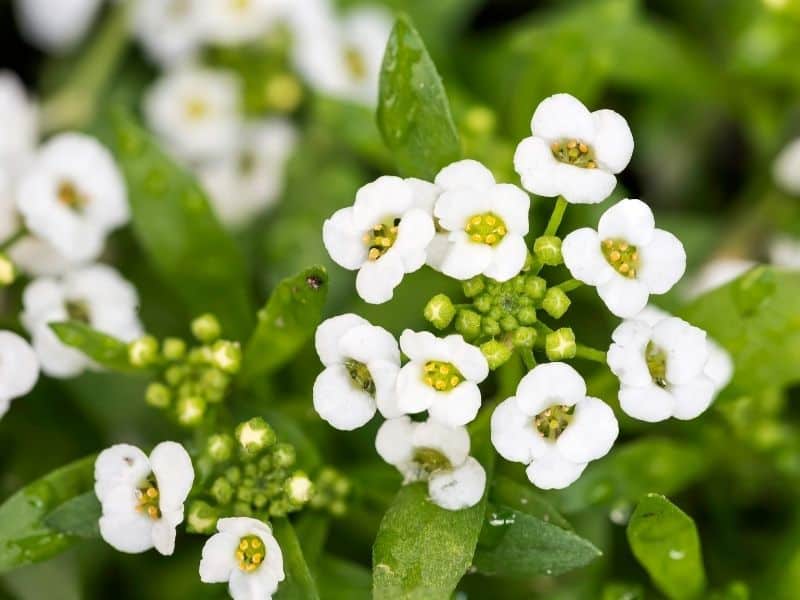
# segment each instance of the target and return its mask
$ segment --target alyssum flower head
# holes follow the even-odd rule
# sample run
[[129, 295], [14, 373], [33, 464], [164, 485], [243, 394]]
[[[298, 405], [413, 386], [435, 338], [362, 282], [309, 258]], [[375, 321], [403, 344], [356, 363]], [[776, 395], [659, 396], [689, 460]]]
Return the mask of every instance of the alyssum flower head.
[[164, 555], [171, 555], [174, 551], [176, 528], [184, 519], [184, 502], [192, 486], [194, 475], [191, 459], [183, 446], [174, 442], [162, 442], [155, 447], [148, 458], [139, 448], [126, 444], [119, 444], [102, 451], [95, 462], [95, 493], [102, 506], [102, 516], [99, 522], [101, 535], [106, 542], [121, 552], [140, 553], [155, 547], [158, 552]]
[[38, 380], [39, 372], [39, 364], [35, 353], [26, 340], [11, 331], [0, 331], [0, 418], [6, 413], [10, 405], [11, 400], [25, 395], [30, 392]]
[[656, 228], [652, 211], [646, 204], [639, 200], [625, 199], [612, 206], [601, 216], [597, 231], [590, 228], [582, 228], [568, 234], [563, 241], [562, 248], [564, 263], [575, 279], [597, 287], [598, 294], [613, 314], [625, 318], [633, 317], [645, 307], [651, 294], [664, 294], [683, 276], [686, 264], [686, 255], [682, 244], [673, 234]]
[[618, 424], [611, 408], [599, 399], [587, 396], [585, 381], [571, 366], [560, 362], [540, 364], [521, 379], [515, 396], [507, 399], [494, 410], [491, 422], [491, 440], [498, 453], [506, 459], [528, 465], [526, 473], [533, 484], [542, 489], [563, 488], [577, 480], [589, 462], [607, 454], [618, 436]]
[[363, 426], [372, 418], [377, 408], [385, 418], [399, 417], [401, 413], [397, 406], [395, 385], [400, 367], [400, 354], [397, 342], [391, 334], [383, 328], [371, 325], [368, 321], [354, 314], [344, 314], [326, 320], [318, 327], [315, 338], [317, 352], [326, 369], [315, 380], [313, 391], [314, 407], [321, 417], [334, 427], [341, 430], [350, 430]]
[[427, 480], [429, 496], [435, 504], [448, 510], [458, 510], [476, 505], [483, 495], [486, 482], [486, 473], [480, 463], [469, 455], [470, 441], [467, 431], [462, 427], [452, 428], [429, 419], [425, 422], [413, 422], [406, 416], [388, 420], [379, 429], [375, 442], [377, 452], [386, 462], [395, 466], [404, 477], [404, 484]]
[[590, 204], [601, 202], [611, 194], [616, 184], [616, 175], [627, 166], [632, 156], [634, 141], [626, 120], [616, 112], [606, 109], [590, 112], [579, 100], [568, 94], [560, 93], [545, 99], [537, 107], [531, 121], [532, 136], [520, 141], [514, 157], [514, 165], [526, 190], [541, 196], [563, 196], [569, 203]]

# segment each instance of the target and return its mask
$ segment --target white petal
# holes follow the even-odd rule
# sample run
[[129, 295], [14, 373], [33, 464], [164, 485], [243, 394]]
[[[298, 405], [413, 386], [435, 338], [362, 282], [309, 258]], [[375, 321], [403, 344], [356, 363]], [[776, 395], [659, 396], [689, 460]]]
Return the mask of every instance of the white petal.
[[38, 380], [39, 374], [39, 364], [36, 354], [28, 342], [18, 335], [9, 331], [0, 331], [0, 397], [9, 399], [22, 396], [30, 392]]
[[340, 339], [339, 347], [343, 356], [365, 363], [375, 359], [382, 359], [400, 364], [400, 354], [398, 343], [390, 333], [384, 328], [367, 324], [351, 328], [343, 333]]
[[406, 416], [387, 420], [382, 424], [377, 433], [375, 442], [376, 450], [383, 460], [395, 466], [412, 461], [414, 449], [412, 440], [416, 425]]
[[604, 212], [598, 223], [598, 233], [600, 240], [623, 240], [638, 247], [647, 245], [653, 237], [655, 222], [652, 211], [648, 205], [637, 199], [623, 199]]
[[365, 425], [374, 415], [376, 408], [375, 401], [368, 392], [356, 388], [353, 384], [346, 368], [341, 365], [332, 365], [317, 376], [313, 388], [313, 402], [314, 408], [323, 419], [336, 429], [348, 431]]
[[412, 442], [415, 448], [426, 448], [438, 450], [448, 459], [453, 467], [463, 464], [469, 454], [470, 440], [467, 430], [463, 427], [449, 427], [429, 418], [426, 422], [417, 423], [413, 431]]
[[564, 163], [558, 163], [555, 169], [555, 175], [560, 194], [571, 204], [595, 204], [601, 202], [610, 196], [616, 185], [616, 180], [615, 176], [600, 168], [588, 169]]
[[490, 170], [477, 161], [466, 159], [451, 164], [443, 168], [437, 175], [434, 183], [441, 188], [445, 190], [451, 190], [461, 188], [468, 188], [481, 189], [490, 187], [496, 182]]
[[441, 227], [449, 231], [461, 231], [465, 229], [471, 217], [489, 212], [492, 207], [488, 189], [459, 188], [442, 193], [435, 206], [434, 213]]
[[588, 463], [575, 463], [564, 458], [555, 447], [549, 449], [547, 453], [536, 459], [526, 468], [526, 473], [531, 483], [541, 489], [561, 489], [565, 488], [578, 479]]
[[651, 327], [662, 320], [670, 316], [670, 314], [651, 304], [649, 304], [634, 318], [638, 321], [642, 321], [651, 326]]
[[597, 286], [598, 294], [612, 313], [620, 318], [632, 318], [646, 306], [649, 298], [649, 289], [645, 284], [634, 278], [628, 278], [615, 273], [609, 280]]
[[647, 345], [651, 340], [652, 330], [646, 323], [636, 320], [626, 320], [621, 323], [611, 335], [615, 342], [611, 344], [607, 353], [607, 363], [611, 371], [619, 378], [621, 383], [625, 385], [641, 386], [650, 384], [653, 380], [646, 362], [645, 353]]
[[367, 365], [376, 388], [375, 397], [375, 401], [378, 409], [384, 418], [394, 418], [403, 415], [403, 411], [399, 408], [397, 394], [397, 378], [400, 370], [399, 361], [393, 362], [377, 359], [379, 360], [371, 360]]
[[538, 365], [523, 377], [517, 388], [517, 401], [521, 410], [529, 415], [534, 416], [553, 405], [562, 405], [571, 406], [576, 404], [586, 397], [586, 385], [584, 380], [574, 368], [564, 362], [553, 362]]
[[181, 509], [194, 481], [194, 472], [191, 459], [183, 446], [175, 442], [167, 441], [159, 444], [151, 451], [150, 460], [152, 471], [156, 478], [159, 490], [159, 503], [163, 512], [174, 509]]
[[437, 233], [428, 246], [427, 251], [426, 264], [437, 271], [441, 271], [441, 266], [444, 261], [451, 247], [448, 234], [444, 233]]
[[152, 532], [153, 522], [147, 516], [133, 514], [127, 519], [115, 517], [100, 517], [99, 524], [101, 536], [107, 543], [120, 552], [129, 553], [141, 553], [153, 548]]
[[232, 571], [229, 583], [229, 592], [233, 600], [263, 600], [270, 597], [277, 589], [277, 583], [270, 578], [261, 577], [260, 568], [250, 574], [238, 569]]
[[406, 272], [413, 272], [419, 269], [425, 263], [427, 247], [435, 235], [435, 229], [431, 215], [417, 208], [410, 210], [404, 214], [399, 225], [397, 238], [389, 253], [396, 253], [400, 256]]
[[506, 281], [519, 274], [526, 262], [528, 251], [524, 238], [519, 235], [513, 234], [508, 234], [501, 242], [494, 247], [490, 264], [484, 269], [483, 274], [497, 281], [502, 282]]
[[455, 469], [451, 470], [445, 470], [433, 473], [429, 479], [428, 490], [432, 501], [439, 506], [447, 510], [459, 510], [476, 505], [482, 499], [486, 486], [486, 474], [481, 464], [472, 457], [468, 457], [464, 463]]
[[619, 392], [620, 407], [627, 414], [636, 419], [648, 422], [655, 422], [662, 421], [671, 417], [675, 407], [675, 400], [670, 392], [652, 383], [650, 385], [639, 387], [622, 386]]
[[595, 129], [595, 137], [592, 145], [596, 158], [601, 165], [613, 173], [618, 173], [624, 169], [630, 161], [634, 148], [634, 140], [629, 126], [624, 117], [612, 110], [603, 109], [592, 112]]
[[405, 180], [411, 189], [414, 197], [414, 201], [413, 205], [417, 208], [421, 209], [429, 215], [433, 214], [434, 206], [442, 190], [437, 185], [417, 178], [412, 177]]
[[412, 360], [401, 368], [397, 378], [397, 406], [403, 413], [412, 414], [428, 410], [437, 399], [439, 393], [423, 381], [423, 364]]
[[218, 519], [217, 528], [219, 532], [228, 533], [238, 538], [253, 534], [257, 535], [264, 540], [272, 536], [271, 529], [267, 524], [257, 519], [246, 517], [231, 517]]
[[713, 381], [705, 376], [701, 376], [686, 384], [673, 386], [670, 389], [675, 401], [674, 411], [673, 416], [678, 419], [686, 420], [693, 419], [700, 415], [711, 405], [716, 393], [716, 387]]
[[489, 371], [488, 363], [485, 357], [479, 348], [466, 342], [460, 334], [452, 334], [444, 338], [443, 342], [449, 352], [450, 358], [449, 362], [452, 362], [464, 376], [468, 380], [479, 383], [488, 377]]
[[466, 233], [462, 231], [450, 233], [451, 244], [447, 254], [441, 265], [441, 269], [444, 274], [459, 280], [465, 280], [484, 272], [493, 260], [493, 251], [491, 246], [481, 243], [475, 243], [470, 241]]
[[410, 329], [405, 329], [402, 333], [399, 340], [401, 351], [411, 360], [423, 361], [430, 360], [431, 355], [439, 344], [438, 338], [428, 331], [424, 331], [416, 332]]
[[666, 354], [666, 377], [670, 384], [682, 384], [690, 381], [702, 373], [709, 356], [705, 332], [698, 328], [677, 317], [670, 317], [659, 322], [653, 329], [652, 339], [654, 344]]
[[202, 549], [202, 556], [199, 567], [200, 579], [205, 583], [219, 583], [228, 581], [233, 570], [238, 568], [235, 558], [235, 553], [241, 538], [229, 533], [217, 533], [208, 539]]
[[502, 457], [510, 461], [528, 464], [547, 451], [548, 443], [534, 427], [532, 417], [521, 410], [515, 397], [511, 397], [499, 404], [495, 409], [491, 418], [491, 438], [493, 446]]
[[117, 444], [102, 451], [98, 456], [95, 462], [94, 472], [95, 482], [95, 493], [101, 503], [109, 491], [121, 485], [135, 487], [150, 474], [151, 470], [149, 459], [139, 448], [128, 444]]
[[414, 198], [412, 190], [403, 179], [395, 176], [382, 176], [359, 189], [353, 207], [353, 221], [358, 230], [365, 231], [390, 218], [396, 218], [401, 216], [412, 207]]
[[733, 376], [734, 370], [734, 365], [731, 357], [726, 350], [711, 339], [707, 339], [709, 351], [709, 357], [703, 371], [705, 375], [713, 381], [718, 390], [720, 390], [727, 386]]
[[788, 193], [796, 195], [800, 194], [800, 139], [796, 139], [791, 142], [780, 152], [773, 165], [773, 176], [778, 185], [784, 189]]
[[430, 418], [450, 427], [464, 426], [475, 418], [481, 405], [481, 395], [477, 385], [471, 382], [465, 381], [449, 392], [438, 392], [434, 401], [428, 409]]
[[348, 313], [327, 319], [318, 326], [315, 335], [315, 346], [321, 362], [327, 366], [339, 363], [348, 358], [341, 350], [340, 343], [345, 334], [350, 330], [358, 327], [371, 325], [367, 320], [353, 313]]
[[686, 264], [686, 255], [682, 243], [673, 234], [656, 228], [650, 243], [639, 249], [640, 263], [637, 275], [638, 279], [646, 283], [652, 294], [662, 294], [668, 291], [678, 282], [685, 272]]
[[557, 439], [556, 444], [561, 454], [567, 459], [577, 463], [586, 462], [600, 458], [608, 453], [617, 437], [619, 432], [618, 422], [611, 408], [603, 401], [592, 397], [588, 397], [576, 404], [572, 421]]
[[562, 253], [565, 265], [573, 277], [589, 285], [599, 285], [608, 281], [614, 276], [614, 270], [606, 260], [602, 253], [600, 239], [596, 231], [589, 228], [582, 228], [569, 233], [564, 239], [562, 245]]
[[490, 189], [488, 195], [491, 206], [491, 210], [505, 221], [508, 231], [524, 236], [528, 233], [529, 225], [530, 197], [522, 190], [513, 184], [497, 184]]
[[364, 231], [356, 228], [353, 218], [353, 207], [347, 207], [337, 211], [323, 223], [323, 243], [332, 260], [344, 268], [351, 270], [355, 270], [368, 260], [368, 248], [362, 239]]
[[373, 304], [380, 304], [388, 301], [392, 298], [394, 289], [399, 285], [403, 278], [405, 271], [402, 261], [398, 256], [392, 253], [388, 253], [375, 261], [368, 261], [363, 264], [356, 278], [356, 290], [360, 297], [367, 302]]
[[529, 137], [522, 140], [517, 147], [514, 156], [514, 168], [520, 176], [523, 187], [529, 191], [540, 196], [550, 197], [560, 195], [560, 188], [556, 174], [557, 168], [560, 164], [554, 157], [550, 148], [546, 141], [538, 137]]
[[164, 519], [154, 521], [151, 533], [154, 547], [161, 554], [168, 557], [174, 553], [176, 534], [176, 528], [173, 524]]
[[539, 103], [532, 117], [531, 126], [532, 131], [535, 136], [544, 138], [550, 141], [564, 139], [576, 139], [591, 144], [593, 140], [595, 128], [590, 111], [576, 98], [566, 93], [560, 93], [549, 97]]

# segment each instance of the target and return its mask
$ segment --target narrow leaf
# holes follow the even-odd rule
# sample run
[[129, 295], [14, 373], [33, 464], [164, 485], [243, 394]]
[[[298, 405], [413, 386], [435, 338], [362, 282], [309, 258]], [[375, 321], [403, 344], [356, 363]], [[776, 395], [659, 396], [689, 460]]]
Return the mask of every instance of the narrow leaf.
[[540, 494], [535, 491], [530, 485], [523, 485], [507, 477], [500, 475], [495, 478], [490, 491], [490, 500], [495, 503], [535, 517], [546, 523], [551, 523], [563, 529], [572, 529], [572, 525]]
[[291, 523], [285, 518], [274, 518], [272, 522], [273, 532], [281, 548], [283, 555], [284, 567], [286, 578], [280, 585], [274, 597], [279, 600], [318, 600], [319, 596], [315, 584], [305, 560], [300, 544]]
[[139, 371], [136, 367], [132, 366], [129, 361], [127, 344], [116, 338], [107, 334], [100, 332], [81, 322], [75, 321], [50, 323], [50, 327], [54, 332], [61, 342], [82, 352], [96, 363], [112, 371], [127, 373]]
[[693, 520], [665, 497], [658, 494], [647, 494], [639, 503], [631, 518], [627, 528], [627, 536], [633, 554], [647, 571], [655, 584], [671, 600], [685, 600], [699, 597], [705, 587], [705, 576], [701, 554], [699, 537]]
[[68, 500], [58, 507], [44, 519], [45, 525], [65, 534], [84, 538], [96, 538], [100, 535], [98, 522], [101, 516], [101, 506], [94, 492], [90, 491]]
[[422, 40], [408, 17], [400, 16], [395, 23], [385, 52], [380, 79], [379, 102], [377, 112], [378, 125], [386, 144], [393, 152], [398, 169], [401, 175], [432, 179], [441, 168], [459, 159], [461, 154], [460, 143], [443, 84]]
[[371, 590], [372, 580], [370, 571], [361, 565], [330, 555], [323, 555], [320, 560], [317, 577], [320, 587], [322, 600], [372, 600]]

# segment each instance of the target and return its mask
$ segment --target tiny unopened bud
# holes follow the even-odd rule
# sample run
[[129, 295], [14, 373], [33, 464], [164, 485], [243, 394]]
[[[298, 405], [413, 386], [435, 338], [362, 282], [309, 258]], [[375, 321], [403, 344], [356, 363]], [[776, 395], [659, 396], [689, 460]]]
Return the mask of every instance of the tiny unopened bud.
[[249, 517], [253, 516], [253, 511], [249, 503], [238, 501], [233, 506], [233, 511], [235, 515]]
[[497, 340], [490, 340], [481, 345], [480, 349], [487, 360], [490, 369], [494, 370], [509, 360], [512, 354], [512, 350], [505, 344]]
[[232, 466], [225, 470], [224, 476], [230, 483], [235, 485], [238, 484], [242, 477], [241, 469], [237, 466]]
[[537, 332], [534, 328], [528, 327], [520, 327], [515, 331], [513, 332], [511, 340], [514, 346], [518, 348], [533, 348], [535, 342], [537, 338]]
[[533, 300], [539, 300], [544, 296], [546, 288], [546, 282], [543, 278], [536, 276], [527, 276], [525, 283], [525, 294]]
[[493, 305], [493, 301], [492, 296], [488, 293], [482, 293], [474, 299], [473, 304], [478, 311], [482, 313], [486, 313], [490, 311]]
[[0, 287], [10, 286], [16, 280], [17, 272], [15, 265], [5, 253], [0, 253]]
[[150, 335], [146, 335], [132, 342], [128, 346], [128, 353], [129, 361], [133, 366], [140, 367], [145, 367], [150, 365], [158, 360], [158, 342], [156, 338]]
[[515, 330], [518, 328], [519, 324], [517, 320], [514, 316], [510, 315], [505, 315], [499, 322], [500, 326], [503, 331], [510, 332]]
[[214, 364], [224, 372], [233, 374], [238, 372], [241, 365], [242, 353], [241, 348], [238, 342], [234, 342], [223, 340], [219, 340], [212, 346], [213, 360]]
[[234, 446], [234, 441], [231, 435], [225, 434], [214, 434], [208, 438], [206, 447], [207, 453], [215, 462], [225, 462], [231, 458]]
[[335, 500], [329, 505], [328, 509], [331, 514], [336, 517], [340, 517], [346, 514], [347, 510], [347, 506], [345, 502], [341, 500]]
[[233, 499], [234, 491], [233, 485], [226, 478], [220, 477], [213, 482], [209, 491], [211, 495], [216, 501], [219, 504], [224, 505], [229, 503]]
[[534, 252], [538, 260], [544, 265], [555, 266], [561, 264], [563, 260], [561, 249], [562, 241], [558, 236], [541, 236], [534, 241]]
[[291, 476], [286, 482], [285, 487], [285, 491], [288, 498], [293, 504], [300, 505], [306, 504], [311, 498], [313, 491], [313, 485], [311, 481], [305, 473], [298, 471]]
[[148, 385], [145, 394], [145, 399], [148, 404], [154, 407], [162, 409], [166, 408], [170, 405], [172, 398], [172, 394], [170, 389], [162, 383], [154, 382]]
[[466, 113], [464, 121], [467, 130], [474, 135], [481, 136], [490, 135], [494, 130], [496, 122], [496, 116], [492, 109], [486, 106], [481, 105], [477, 105], [469, 108]]
[[179, 399], [176, 407], [177, 413], [177, 418], [180, 424], [189, 427], [199, 424], [202, 420], [205, 414], [206, 406], [206, 402], [202, 397], [196, 396], [184, 396]]
[[262, 417], [256, 417], [238, 425], [235, 432], [236, 438], [241, 448], [251, 454], [256, 454], [277, 442], [274, 430]]
[[561, 328], [548, 334], [545, 339], [545, 349], [548, 358], [552, 361], [573, 358], [576, 354], [577, 348], [574, 333], [571, 328]]
[[571, 304], [571, 301], [565, 292], [561, 289], [557, 287], [553, 287], [548, 289], [542, 302], [542, 308], [552, 317], [556, 319], [561, 318], [566, 312]]
[[192, 333], [200, 342], [207, 343], [211, 343], [217, 340], [221, 334], [221, 326], [217, 318], [213, 314], [207, 313], [194, 319], [191, 323], [191, 329]]
[[501, 331], [501, 327], [497, 320], [490, 317], [486, 317], [482, 319], [482, 325], [481, 327], [484, 334], [490, 336], [498, 335]]
[[477, 313], [471, 310], [461, 309], [458, 313], [456, 317], [454, 326], [455, 330], [463, 336], [465, 340], [470, 341], [476, 338], [480, 334], [481, 328], [481, 316]]
[[188, 533], [210, 534], [214, 532], [216, 528], [216, 524], [219, 517], [219, 512], [213, 507], [206, 502], [200, 500], [196, 500], [191, 503], [187, 512], [186, 527]]
[[287, 73], [283, 73], [271, 77], [266, 83], [264, 91], [267, 108], [271, 108], [284, 113], [293, 111], [299, 104], [302, 99], [303, 91], [296, 77]]
[[275, 446], [272, 454], [274, 465], [279, 468], [287, 468], [293, 465], [296, 459], [296, 452], [293, 445], [286, 443], [280, 443]]
[[465, 296], [472, 298], [483, 292], [486, 286], [484, 280], [481, 276], [477, 276], [462, 282], [462, 289]]
[[537, 314], [535, 308], [532, 306], [524, 306], [518, 310], [517, 315], [517, 319], [521, 325], [530, 325], [534, 324], [537, 320]]
[[173, 365], [165, 370], [164, 375], [164, 379], [167, 383], [169, 385], [173, 387], [178, 387], [188, 374], [188, 370], [186, 366], [182, 365]]
[[181, 338], [167, 337], [162, 344], [162, 352], [165, 358], [170, 361], [176, 361], [181, 359], [185, 356], [186, 350], [186, 344]]
[[456, 313], [455, 308], [450, 298], [444, 294], [438, 294], [429, 300], [424, 310], [424, 315], [425, 319], [438, 329], [444, 329], [450, 325]]

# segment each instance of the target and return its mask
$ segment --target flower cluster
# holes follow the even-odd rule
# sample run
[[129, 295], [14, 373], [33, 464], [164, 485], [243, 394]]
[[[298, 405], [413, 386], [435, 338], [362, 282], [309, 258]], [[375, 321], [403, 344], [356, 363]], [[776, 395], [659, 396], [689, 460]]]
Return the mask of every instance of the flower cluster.
[[[513, 162], [525, 190], [541, 196], [558, 196], [550, 220], [528, 247], [530, 196], [517, 185], [497, 182], [491, 172], [475, 160], [461, 160], [442, 169], [431, 182], [385, 175], [359, 189], [353, 205], [339, 210], [323, 224], [323, 242], [334, 262], [356, 272], [356, 291], [368, 303], [388, 302], [405, 275], [426, 265], [461, 282], [465, 301], [458, 303], [439, 293], [425, 305], [424, 316], [436, 330], [455, 329], [456, 333], [442, 337], [406, 329], [397, 341], [389, 332], [352, 313], [333, 317], [318, 326], [316, 348], [325, 369], [314, 384], [314, 407], [323, 419], [338, 429], [349, 430], [365, 425], [378, 411], [384, 419], [375, 442], [378, 454], [403, 474], [405, 483], [426, 481], [431, 502], [454, 511], [477, 504], [485, 492], [486, 474], [481, 464], [470, 455], [470, 436], [465, 426], [478, 418], [483, 401], [479, 385], [517, 352], [528, 369], [513, 396], [500, 402], [491, 414], [491, 440], [498, 453], [508, 460], [525, 464], [529, 480], [539, 488], [565, 488], [577, 479], [588, 464], [609, 452], [620, 430], [612, 407], [587, 394], [587, 384], [575, 368], [561, 361], [578, 358], [604, 363], [621, 379], [620, 406], [629, 416], [648, 421], [694, 418], [705, 411], [733, 374], [729, 357], [697, 328], [646, 306], [651, 295], [667, 293], [683, 275], [687, 260], [680, 240], [655, 226], [653, 211], [639, 199], [623, 199], [604, 211], [596, 229], [581, 228], [559, 237], [558, 230], [568, 204], [600, 203], [614, 191], [616, 175], [627, 166], [633, 151], [633, 139], [625, 119], [609, 109], [590, 112], [573, 96], [558, 94], [543, 101], [533, 114], [532, 136], [520, 142]], [[626, 320], [614, 331], [608, 353], [579, 343], [572, 327], [547, 323], [564, 319], [571, 304], [569, 293], [583, 285], [594, 286], [611, 313]], [[549, 267], [567, 268], [573, 279], [554, 283]], [[538, 365], [535, 351], [550, 361]]]

